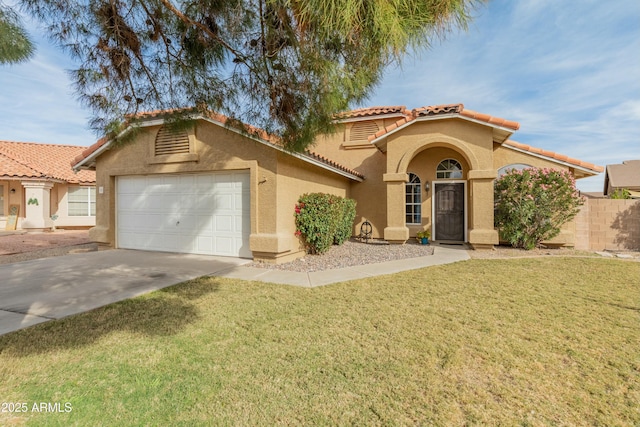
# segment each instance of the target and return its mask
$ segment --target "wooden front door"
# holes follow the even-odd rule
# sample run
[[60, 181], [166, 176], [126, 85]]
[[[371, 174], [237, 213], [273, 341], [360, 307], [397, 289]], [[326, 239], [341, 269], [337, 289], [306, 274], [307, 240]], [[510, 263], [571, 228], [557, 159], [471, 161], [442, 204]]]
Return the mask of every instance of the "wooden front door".
[[435, 183], [435, 240], [465, 241], [465, 216], [464, 183]]

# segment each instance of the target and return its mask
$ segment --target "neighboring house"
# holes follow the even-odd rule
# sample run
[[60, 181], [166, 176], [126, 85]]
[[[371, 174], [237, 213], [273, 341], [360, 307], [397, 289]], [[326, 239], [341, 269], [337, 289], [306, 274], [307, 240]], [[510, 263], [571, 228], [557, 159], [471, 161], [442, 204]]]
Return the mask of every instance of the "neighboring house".
[[46, 230], [54, 227], [69, 228], [88, 228], [95, 225], [95, 171], [84, 171], [74, 172], [69, 163], [87, 147], [22, 142], [0, 141], [0, 230], [4, 230], [10, 217], [10, 209], [18, 210], [16, 228], [28, 230]]
[[[318, 137], [312, 152], [292, 153], [285, 151], [272, 138], [251, 136], [226, 126], [227, 118], [219, 114], [197, 115], [192, 128], [174, 132], [165, 127], [162, 112], [142, 114], [134, 140], [127, 144], [117, 145], [106, 139], [98, 141], [75, 160], [74, 169], [88, 168], [97, 170], [97, 226], [90, 231], [93, 240], [124, 248], [235, 256], [282, 263], [304, 254], [302, 246], [295, 234], [294, 205], [301, 194], [320, 191], [353, 198], [357, 201], [356, 236], [365, 220], [373, 225], [373, 237], [403, 244], [419, 230], [430, 228], [434, 241], [468, 243], [475, 248], [491, 247], [499, 242], [493, 221], [493, 182], [505, 168], [533, 166], [569, 170], [577, 178], [592, 176], [602, 171], [602, 167], [508, 140], [519, 127], [518, 123], [467, 110], [462, 104], [427, 107], [408, 111], [402, 106], [359, 109], [340, 115], [338, 132]], [[551, 243], [573, 246], [575, 236], [574, 229], [568, 226]]]
[[607, 165], [606, 167], [604, 183], [604, 195], [609, 196], [619, 189], [624, 189], [629, 190], [632, 198], [640, 198], [640, 160], [629, 160], [619, 164]]

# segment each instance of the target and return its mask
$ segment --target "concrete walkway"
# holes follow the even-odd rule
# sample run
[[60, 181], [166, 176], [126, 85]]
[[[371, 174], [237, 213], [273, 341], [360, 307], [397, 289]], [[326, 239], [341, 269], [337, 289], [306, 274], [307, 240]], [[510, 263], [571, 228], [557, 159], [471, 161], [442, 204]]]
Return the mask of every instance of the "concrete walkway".
[[430, 256], [412, 258], [345, 268], [306, 273], [300, 272], [293, 272], [274, 269], [258, 268], [242, 266], [233, 267], [213, 274], [214, 276], [281, 284], [309, 287], [316, 287], [335, 283], [396, 273], [403, 271], [456, 262], [470, 259], [468, 252], [462, 247], [451, 247], [435, 245], [434, 254]]
[[40, 323], [87, 311], [202, 276], [222, 277], [308, 287], [313, 287], [351, 280], [395, 273], [408, 270], [470, 259], [467, 251], [461, 248], [434, 246], [434, 255], [318, 272], [304, 273], [249, 267], [244, 266], [250, 260], [234, 258], [126, 250], [110, 250], [68, 255], [0, 265], [0, 335]]

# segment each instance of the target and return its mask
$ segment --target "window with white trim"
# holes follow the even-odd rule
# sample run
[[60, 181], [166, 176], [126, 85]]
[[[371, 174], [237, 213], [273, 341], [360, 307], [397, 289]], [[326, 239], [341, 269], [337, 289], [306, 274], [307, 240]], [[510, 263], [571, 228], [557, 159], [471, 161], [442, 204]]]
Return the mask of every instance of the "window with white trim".
[[95, 187], [68, 187], [68, 216], [95, 216], [96, 204], [96, 200]]
[[463, 170], [461, 164], [457, 160], [451, 159], [445, 159], [437, 166], [436, 175], [436, 179], [461, 179], [463, 176]]
[[406, 184], [406, 224], [421, 224], [421, 182], [419, 177], [415, 174], [409, 172], [409, 180]]

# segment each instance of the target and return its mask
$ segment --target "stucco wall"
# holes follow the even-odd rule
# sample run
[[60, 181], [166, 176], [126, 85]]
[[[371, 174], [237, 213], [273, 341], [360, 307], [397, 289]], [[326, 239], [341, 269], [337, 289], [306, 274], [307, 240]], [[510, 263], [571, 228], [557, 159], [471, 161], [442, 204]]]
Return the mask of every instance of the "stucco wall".
[[201, 173], [228, 170], [248, 170], [250, 175], [250, 195], [251, 223], [250, 248], [256, 258], [273, 261], [279, 261], [300, 255], [300, 245], [294, 234], [293, 207], [298, 196], [304, 192], [319, 191], [329, 192], [343, 196], [348, 195], [349, 179], [298, 159], [259, 142], [215, 124], [199, 120], [195, 127], [188, 131], [193, 153], [169, 158], [159, 158], [154, 156], [153, 150], [155, 138], [160, 126], [141, 129], [133, 141], [107, 151], [98, 157], [96, 171], [97, 186], [104, 192], [97, 194], [97, 212], [96, 225], [91, 232], [91, 237], [97, 241], [115, 245], [116, 226], [115, 221], [115, 188], [118, 176], [156, 174]]
[[[342, 197], [350, 197], [348, 179], [316, 167], [284, 153], [278, 153], [277, 182], [277, 203], [275, 207], [277, 214], [277, 222], [278, 236], [284, 243], [280, 248], [286, 250], [277, 256], [279, 262], [303, 255], [303, 247], [299, 239], [294, 235], [295, 229], [294, 207], [301, 194], [320, 192], [332, 194]], [[269, 261], [269, 257], [265, 257], [265, 261]]]
[[386, 185], [382, 178], [386, 168], [386, 159], [384, 154], [371, 144], [350, 144], [345, 141], [345, 128], [351, 124], [340, 126], [335, 134], [319, 136], [312, 149], [319, 154], [323, 155], [363, 174], [366, 179], [362, 182], [351, 182], [350, 196], [357, 201], [356, 214], [353, 235], [359, 234], [362, 223], [366, 220], [372, 224], [372, 237], [381, 239], [387, 222], [386, 215]]
[[575, 219], [576, 229], [576, 249], [589, 250], [640, 250], [640, 200], [591, 199], [587, 199], [580, 212]]

